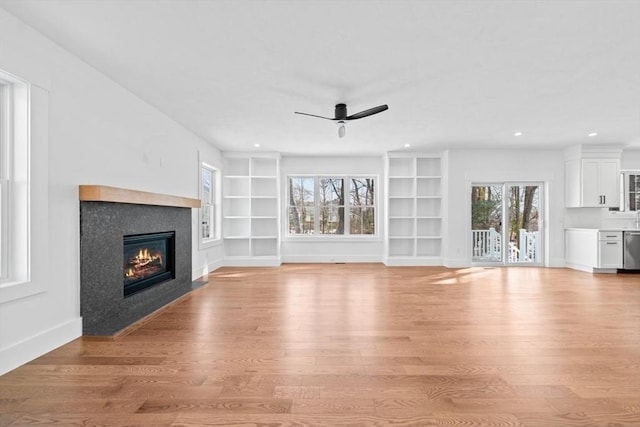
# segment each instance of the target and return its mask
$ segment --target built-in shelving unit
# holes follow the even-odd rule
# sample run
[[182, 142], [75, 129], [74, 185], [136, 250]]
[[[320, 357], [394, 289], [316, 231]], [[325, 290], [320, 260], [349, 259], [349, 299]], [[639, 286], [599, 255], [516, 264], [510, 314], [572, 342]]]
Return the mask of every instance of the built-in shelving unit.
[[388, 153], [387, 158], [387, 214], [388, 220], [386, 230], [387, 243], [385, 258], [386, 265], [442, 265], [443, 195], [442, 160], [440, 155], [432, 155], [409, 153]]
[[234, 266], [267, 266], [280, 264], [279, 195], [279, 155], [274, 154], [250, 155], [243, 153], [226, 153], [225, 158], [223, 176], [223, 236], [225, 255], [225, 265]]

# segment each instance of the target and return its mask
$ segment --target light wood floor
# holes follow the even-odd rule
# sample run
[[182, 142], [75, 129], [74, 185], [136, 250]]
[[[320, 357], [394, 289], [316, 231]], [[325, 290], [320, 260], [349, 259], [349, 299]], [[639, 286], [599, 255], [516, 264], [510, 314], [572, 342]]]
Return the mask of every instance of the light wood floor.
[[594, 275], [563, 269], [516, 268], [500, 269], [388, 268], [378, 264], [322, 265], [285, 265], [279, 268], [221, 269], [210, 275], [208, 284], [125, 336], [112, 341], [78, 339], [0, 378], [0, 425], [48, 424], [71, 425], [228, 426], [430, 426], [434, 425], [539, 426], [640, 426], [640, 275]]

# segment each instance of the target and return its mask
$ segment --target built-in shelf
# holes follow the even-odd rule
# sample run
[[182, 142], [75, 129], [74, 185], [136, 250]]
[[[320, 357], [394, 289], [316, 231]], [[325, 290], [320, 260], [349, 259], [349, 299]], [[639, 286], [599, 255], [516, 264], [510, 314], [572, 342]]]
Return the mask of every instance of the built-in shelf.
[[237, 266], [280, 265], [280, 246], [279, 177], [279, 157], [275, 155], [250, 155], [238, 153], [233, 153], [225, 157], [223, 211], [223, 236], [226, 265]]
[[442, 263], [442, 161], [441, 156], [410, 153], [390, 153], [387, 157], [387, 214], [387, 228], [386, 261], [388, 265], [438, 265]]

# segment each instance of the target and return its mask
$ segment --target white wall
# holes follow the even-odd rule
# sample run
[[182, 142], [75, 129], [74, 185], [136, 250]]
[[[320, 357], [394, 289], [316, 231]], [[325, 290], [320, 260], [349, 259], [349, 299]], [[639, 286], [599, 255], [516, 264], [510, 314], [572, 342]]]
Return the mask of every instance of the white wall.
[[621, 170], [640, 170], [640, 149], [636, 148], [637, 149], [627, 149], [623, 150], [621, 158]]
[[[220, 152], [131, 93], [27, 26], [0, 8], [0, 68], [31, 82], [49, 92], [48, 169], [48, 200], [42, 204], [48, 221], [48, 235], [32, 235], [34, 248], [49, 244], [46, 260], [32, 259], [32, 278], [44, 292], [0, 304], [0, 374], [79, 336], [81, 332], [79, 297], [79, 207], [77, 186], [81, 184], [99, 184], [197, 198], [199, 189], [198, 180], [199, 158], [214, 166], [221, 165]], [[193, 211], [193, 278], [198, 277], [211, 266], [219, 266], [222, 258], [221, 245], [199, 252], [197, 241], [197, 212]]]
[[446, 200], [447, 206], [447, 215], [445, 239], [445, 265], [451, 267], [462, 267], [471, 265], [471, 216], [470, 211], [471, 183], [508, 182], [545, 182], [546, 204], [545, 208], [546, 216], [545, 238], [547, 249], [545, 253], [545, 266], [564, 266], [564, 155], [563, 151], [537, 150], [449, 150], [449, 156]]
[[377, 177], [377, 224], [378, 234], [377, 238], [365, 237], [342, 238], [337, 236], [291, 237], [286, 237], [287, 223], [286, 214], [283, 217], [282, 229], [284, 234], [282, 239], [281, 256], [283, 262], [382, 262], [383, 252], [384, 220], [384, 157], [320, 157], [286, 156], [281, 159], [282, 211], [286, 213], [287, 189], [287, 177], [297, 175], [365, 175]]

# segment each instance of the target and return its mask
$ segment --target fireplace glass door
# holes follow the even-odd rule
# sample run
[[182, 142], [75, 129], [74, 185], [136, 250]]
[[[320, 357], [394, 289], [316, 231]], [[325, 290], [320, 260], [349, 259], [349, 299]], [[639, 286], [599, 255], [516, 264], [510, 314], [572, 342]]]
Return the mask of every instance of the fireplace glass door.
[[149, 234], [124, 236], [123, 253], [123, 274], [124, 296], [128, 296], [134, 293], [168, 280], [175, 278], [174, 265], [174, 253], [175, 231]]

